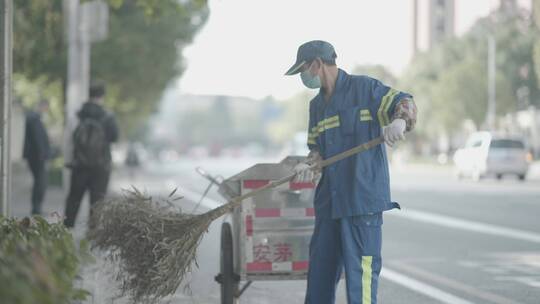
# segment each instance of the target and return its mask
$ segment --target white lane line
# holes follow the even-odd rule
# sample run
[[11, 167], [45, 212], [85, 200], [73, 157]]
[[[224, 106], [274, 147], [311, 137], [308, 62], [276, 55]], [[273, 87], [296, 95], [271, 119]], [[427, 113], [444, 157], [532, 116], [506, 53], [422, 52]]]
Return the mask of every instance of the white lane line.
[[[540, 243], [540, 234], [524, 230], [510, 228], [479, 222], [461, 219], [453, 217], [422, 211], [410, 209], [403, 210], [385, 213], [386, 214], [437, 225], [452, 228], [505, 237], [536, 243]], [[197, 202], [200, 200], [202, 194], [183, 188], [178, 192], [183, 195], [188, 199]], [[208, 197], [200, 204], [209, 209], [217, 208], [223, 204], [223, 202], [219, 202]]]
[[536, 243], [540, 243], [540, 234], [524, 230], [510, 228], [479, 222], [461, 219], [453, 217], [422, 211], [407, 209], [402, 211], [389, 212], [386, 214], [404, 218], [451, 228], [470, 231], [487, 234], [499, 236]]
[[[421, 282], [406, 276], [390, 269], [383, 267], [381, 274], [384, 278], [417, 292], [418, 292], [434, 299], [438, 300], [442, 303], [451, 304], [474, 304], [474, 303], [460, 298], [443, 291], [434, 287]], [[200, 200], [202, 194], [182, 187], [178, 192], [189, 200], [196, 202]], [[216, 208], [223, 204], [208, 197], [203, 200], [201, 204], [210, 209]]]
[[515, 301], [493, 293], [476, 288], [472, 285], [459, 282], [443, 276], [432, 273], [414, 266], [410, 263], [402, 262], [388, 262], [391, 266], [433, 283], [434, 282], [445, 286], [468, 294], [480, 299], [486, 300], [492, 303], [499, 304], [522, 304]]
[[381, 274], [382, 277], [395, 283], [417, 292], [446, 304], [473, 304], [473, 302], [460, 298], [430, 285], [421, 282], [412, 278], [399, 273], [390, 269], [386, 267], [383, 267]]

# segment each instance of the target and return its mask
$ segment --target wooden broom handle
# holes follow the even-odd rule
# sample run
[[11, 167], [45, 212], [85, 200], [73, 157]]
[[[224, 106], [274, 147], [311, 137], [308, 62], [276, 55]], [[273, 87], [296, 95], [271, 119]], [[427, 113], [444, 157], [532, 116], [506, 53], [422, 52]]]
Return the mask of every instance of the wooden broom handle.
[[345, 151], [331, 157], [322, 161], [321, 163], [321, 167], [324, 167], [323, 168], [336, 162], [351, 156], [370, 149], [384, 142], [384, 138], [382, 136], [372, 140]]
[[[232, 200], [225, 204], [209, 212], [216, 214], [216, 218], [222, 215], [240, 205], [242, 201], [248, 198], [255, 196], [264, 191], [268, 189], [274, 188], [281, 185], [286, 183], [292, 180], [297, 174], [296, 173], [291, 175], [287, 176], [275, 181], [273, 181], [257, 189], [232, 199]], [[370, 149], [384, 142], [384, 138], [382, 136], [377, 138], [340, 153], [322, 161], [320, 166], [323, 168], [351, 156]]]

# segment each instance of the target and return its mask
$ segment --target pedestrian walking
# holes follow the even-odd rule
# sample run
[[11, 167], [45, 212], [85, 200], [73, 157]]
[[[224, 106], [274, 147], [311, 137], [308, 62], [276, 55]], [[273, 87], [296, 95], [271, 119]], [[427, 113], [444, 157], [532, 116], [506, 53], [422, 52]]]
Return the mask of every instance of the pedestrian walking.
[[32, 174], [33, 182], [31, 197], [31, 214], [41, 214], [43, 201], [46, 193], [47, 185], [47, 170], [46, 165], [47, 161], [50, 157], [50, 146], [48, 134], [42, 120], [42, 115], [48, 111], [49, 106], [47, 100], [43, 100], [38, 103], [35, 111], [27, 111], [25, 119], [25, 130], [23, 154], [23, 158], [26, 159], [28, 166]]
[[117, 141], [118, 137], [118, 129], [115, 116], [104, 109], [103, 104], [105, 93], [105, 89], [104, 85], [93, 85], [90, 89], [90, 99], [84, 104], [78, 113], [79, 123], [73, 134], [73, 160], [69, 167], [71, 171], [70, 186], [68, 195], [66, 199], [65, 214], [64, 224], [70, 228], [74, 226], [76, 218], [84, 193], [88, 190], [90, 194], [90, 204], [91, 208], [96, 202], [103, 200], [106, 194], [110, 177], [112, 164], [111, 151], [111, 143]]
[[140, 166], [140, 164], [139, 155], [135, 146], [135, 144], [131, 143], [128, 146], [126, 154], [125, 163], [126, 166], [128, 171], [129, 179], [132, 180], [136, 178], [136, 171]]
[[[372, 149], [340, 161], [323, 169], [314, 198], [315, 226], [310, 245], [310, 257], [305, 304], [334, 304], [336, 287], [344, 267], [348, 304], [377, 304], [378, 279], [382, 264], [381, 257], [383, 212], [400, 206], [392, 201], [390, 195], [388, 164], [385, 145], [380, 145]], [[310, 181], [318, 174], [320, 161], [375, 138], [383, 136], [389, 147], [404, 139], [404, 132], [413, 130], [416, 120], [416, 108], [411, 95], [391, 88], [368, 76], [350, 75], [336, 66], [336, 54], [333, 46], [327, 42], [318, 40], [305, 43], [299, 47], [295, 64], [285, 74], [294, 75], [299, 73], [305, 86], [312, 89], [319, 89], [319, 93], [311, 101], [309, 107], [308, 163], [302, 163], [294, 167], [300, 181]], [[309, 164], [315, 164], [314, 169], [310, 169]]]

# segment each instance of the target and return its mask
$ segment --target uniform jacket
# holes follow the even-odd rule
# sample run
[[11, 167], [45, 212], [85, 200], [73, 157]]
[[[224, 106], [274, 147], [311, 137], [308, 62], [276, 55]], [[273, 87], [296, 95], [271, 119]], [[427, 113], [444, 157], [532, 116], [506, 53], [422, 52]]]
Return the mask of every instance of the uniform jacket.
[[[340, 69], [338, 75], [334, 91], [329, 103], [325, 101], [322, 89], [310, 102], [308, 146], [310, 150], [318, 150], [321, 156], [325, 159], [382, 135], [382, 127], [389, 124], [397, 103], [404, 98], [413, 98], [409, 94], [395, 90], [370, 77], [350, 75]], [[317, 187], [314, 201], [316, 216], [338, 218], [349, 216], [372, 214], [399, 207], [398, 203], [392, 202], [390, 194], [388, 162], [385, 145], [379, 145], [374, 148], [343, 160], [324, 168], [322, 177]]]

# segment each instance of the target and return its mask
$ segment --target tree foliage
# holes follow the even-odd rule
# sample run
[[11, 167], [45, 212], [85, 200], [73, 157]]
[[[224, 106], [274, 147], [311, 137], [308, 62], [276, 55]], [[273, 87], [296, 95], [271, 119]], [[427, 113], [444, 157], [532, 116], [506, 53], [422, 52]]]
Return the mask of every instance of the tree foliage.
[[496, 91], [497, 113], [500, 115], [523, 108], [528, 104], [539, 104], [540, 94], [537, 75], [533, 67], [533, 48], [537, 33], [532, 27], [528, 12], [521, 11], [507, 11], [500, 9], [487, 17], [479, 20], [464, 36], [451, 39], [427, 53], [421, 53], [414, 60], [400, 81], [400, 87], [409, 90], [414, 95], [419, 108], [419, 129], [426, 134], [451, 133], [461, 128], [464, 120], [470, 120], [480, 129], [486, 118], [487, 103], [488, 39], [490, 35], [495, 39], [497, 47], [496, 60]]
[[[536, 27], [536, 34], [537, 32], [536, 40], [533, 52], [534, 52], [534, 58], [535, 69], [536, 75], [540, 75], [540, 38], [538, 34], [540, 33], [540, 0], [533, 0], [533, 14], [534, 20]], [[538, 77], [538, 86], [540, 86], [540, 77]]]
[[146, 6], [140, 7], [141, 3], [159, 3], [155, 1], [129, 1], [125, 0], [123, 5], [119, 6], [110, 17], [109, 39], [95, 45], [92, 55], [92, 74], [93, 78], [102, 80], [109, 85], [111, 93], [107, 101], [119, 116], [125, 130], [130, 136], [134, 136], [143, 124], [147, 116], [155, 110], [162, 93], [170, 82], [182, 73], [184, 67], [181, 52], [184, 46], [191, 42], [195, 33], [201, 26], [207, 16], [206, 4], [202, 1], [184, 1], [182, 5], [175, 1], [164, 1], [161, 6]]
[[[129, 137], [136, 136], [147, 117], [154, 111], [162, 93], [172, 80], [181, 75], [183, 68], [181, 53], [184, 47], [191, 42], [198, 29], [204, 24], [208, 15], [208, 8], [205, 0], [187, 0], [183, 1], [169, 0], [107, 0], [110, 7], [109, 34], [107, 40], [92, 45], [91, 78], [105, 82], [108, 88], [106, 103], [118, 114], [120, 123], [125, 134]], [[14, 25], [14, 72], [29, 81], [38, 83], [45, 88], [52, 84], [56, 89], [65, 83], [67, 69], [66, 60], [67, 46], [65, 42], [63, 10], [63, 0], [20, 0], [15, 2]], [[25, 104], [31, 103], [25, 92], [18, 92]], [[58, 90], [58, 100], [63, 104], [63, 90]]]
[[397, 82], [396, 77], [387, 69], [381, 65], [360, 65], [353, 68], [352, 74], [359, 75], [365, 75], [379, 80], [385, 84], [389, 86], [395, 86]]
[[31, 81], [45, 75], [50, 82], [58, 79], [62, 79], [66, 72], [66, 48], [64, 44], [64, 40], [62, 6], [62, 0], [54, 0], [50, 1], [38, 0], [19, 0], [14, 2], [15, 6], [14, 15], [14, 50], [13, 54], [14, 68], [14, 72], [21, 74]]
[[84, 299], [89, 295], [87, 291], [77, 288], [76, 281], [82, 262], [90, 261], [87, 243], [83, 242], [77, 247], [71, 234], [61, 222], [49, 223], [41, 217], [26, 218], [19, 220], [0, 216], [0, 293], [3, 303], [10, 303], [31, 304], [38, 303], [49, 304], [77, 302]]

